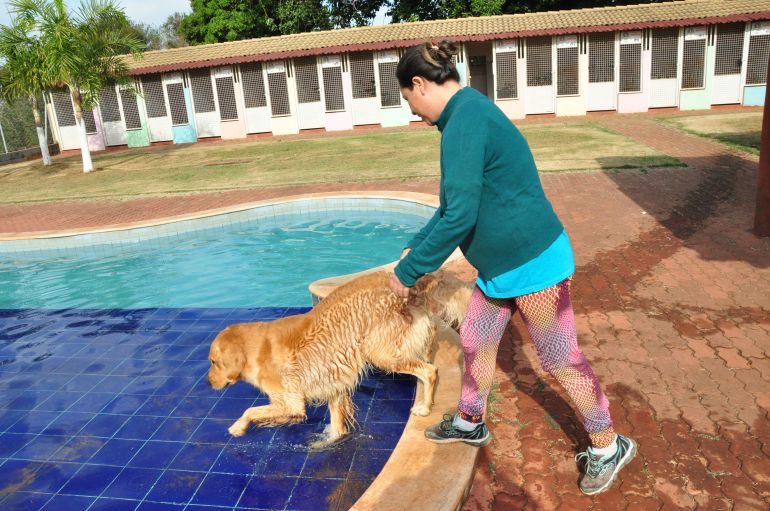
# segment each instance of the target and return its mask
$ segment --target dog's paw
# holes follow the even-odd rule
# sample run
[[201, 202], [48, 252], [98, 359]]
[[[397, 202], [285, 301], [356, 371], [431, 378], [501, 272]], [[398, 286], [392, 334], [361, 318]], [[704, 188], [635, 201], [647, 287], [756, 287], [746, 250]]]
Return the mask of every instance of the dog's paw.
[[317, 436], [317, 440], [312, 442], [308, 445], [311, 450], [321, 450], [330, 448], [337, 445], [352, 437], [348, 434], [342, 435], [336, 435], [322, 434]]
[[430, 413], [430, 407], [427, 405], [423, 403], [416, 405], [411, 409], [411, 413], [414, 415], [419, 416], [428, 416]]
[[229, 427], [228, 431], [232, 436], [236, 437], [240, 437], [245, 435], [248, 428], [249, 427], [244, 427], [238, 424], [239, 423], [235, 423]]

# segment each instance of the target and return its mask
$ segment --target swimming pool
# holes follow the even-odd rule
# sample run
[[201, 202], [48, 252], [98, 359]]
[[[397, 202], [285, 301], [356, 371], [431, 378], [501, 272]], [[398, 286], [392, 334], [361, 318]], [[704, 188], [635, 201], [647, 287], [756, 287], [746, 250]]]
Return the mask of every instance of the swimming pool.
[[[384, 201], [307, 201], [303, 202], [157, 227], [44, 240], [0, 243], [0, 345], [0, 508], [19, 510], [248, 510], [342, 510], [350, 508], [378, 474], [400, 437], [415, 395], [414, 378], [375, 372], [365, 377], [354, 396], [359, 427], [345, 442], [325, 451], [311, 452], [306, 445], [328, 422], [328, 407], [309, 408], [306, 423], [280, 428], [253, 428], [242, 439], [228, 436], [227, 427], [248, 407], [266, 403], [265, 397], [243, 382], [217, 393], [205, 384], [210, 340], [224, 327], [235, 322], [264, 321], [307, 311], [310, 300], [306, 286], [313, 280], [375, 266], [396, 258], [407, 237], [424, 223], [432, 208]], [[273, 251], [256, 241], [281, 246]]]

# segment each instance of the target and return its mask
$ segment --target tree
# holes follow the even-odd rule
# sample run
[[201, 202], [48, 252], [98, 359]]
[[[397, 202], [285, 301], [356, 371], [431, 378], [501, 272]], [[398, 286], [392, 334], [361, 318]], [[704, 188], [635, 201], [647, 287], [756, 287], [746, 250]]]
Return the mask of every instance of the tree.
[[181, 31], [181, 24], [185, 15], [177, 12], [168, 16], [165, 22], [159, 26], [130, 21], [132, 29], [136, 35], [145, 45], [145, 50], [156, 50], [182, 47], [187, 45], [185, 38]]
[[48, 148], [47, 137], [43, 125], [38, 104], [38, 99], [44, 91], [49, 88], [53, 80], [53, 71], [48, 61], [42, 44], [39, 38], [29, 33], [24, 26], [14, 22], [11, 26], [0, 25], [0, 54], [5, 60], [5, 64], [0, 72], [0, 93], [5, 101], [10, 103], [19, 98], [26, 98], [33, 114], [38, 141], [44, 165], [51, 165], [51, 160]]
[[50, 70], [52, 80], [56, 85], [65, 86], [69, 91], [74, 105], [75, 117], [79, 132], [84, 172], [89, 172], [93, 169], [83, 116], [83, 108], [91, 109], [96, 105], [101, 90], [106, 86], [127, 81], [128, 70], [122, 56], [131, 52], [137, 58], [143, 49], [143, 44], [132, 29], [124, 12], [118, 8], [109, 0], [83, 0], [74, 16], [67, 11], [63, 0], [11, 0], [9, 4], [18, 24], [30, 33], [39, 33], [42, 50], [45, 56], [45, 68]]

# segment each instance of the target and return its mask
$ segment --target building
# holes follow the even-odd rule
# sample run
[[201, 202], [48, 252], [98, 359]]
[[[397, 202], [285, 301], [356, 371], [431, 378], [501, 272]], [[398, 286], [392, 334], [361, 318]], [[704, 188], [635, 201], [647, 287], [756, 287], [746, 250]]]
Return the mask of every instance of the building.
[[[102, 150], [109, 146], [143, 147], [152, 143], [189, 143], [205, 137], [244, 138], [248, 136], [293, 134], [308, 130], [349, 130], [361, 126], [401, 126], [417, 120], [401, 96], [394, 69], [404, 48], [430, 40], [450, 39], [462, 47], [456, 63], [463, 82], [488, 95], [512, 120], [534, 115], [579, 116], [595, 111], [642, 112], [658, 108], [705, 109], [724, 104], [764, 105], [768, 59], [770, 52], [770, 0], [681, 0], [663, 3], [407, 23], [316, 32], [148, 52], [139, 61], [127, 56], [138, 94], [118, 86], [104, 90], [98, 107], [84, 115], [91, 150]], [[63, 150], [80, 148], [72, 105], [67, 91], [52, 91], [47, 97], [55, 135]]]

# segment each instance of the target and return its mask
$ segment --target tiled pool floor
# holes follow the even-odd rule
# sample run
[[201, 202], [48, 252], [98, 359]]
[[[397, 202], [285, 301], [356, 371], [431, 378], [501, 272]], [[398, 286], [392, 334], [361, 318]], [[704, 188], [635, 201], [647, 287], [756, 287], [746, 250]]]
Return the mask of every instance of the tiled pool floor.
[[226, 428], [248, 407], [268, 402], [265, 397], [244, 382], [216, 392], [206, 384], [209, 343], [221, 329], [230, 323], [267, 320], [302, 312], [307, 308], [259, 308], [253, 309], [31, 310], [0, 310], [0, 510], [190, 510], [221, 509], [304, 510], [349, 509], [381, 469], [403, 431], [414, 396], [415, 383], [411, 377], [373, 373], [364, 380], [355, 395], [360, 425], [349, 439], [330, 450], [315, 452], [306, 447], [314, 435], [320, 433], [328, 421], [326, 406], [310, 409], [307, 423], [279, 428], [252, 428], [245, 437], [232, 438]]

